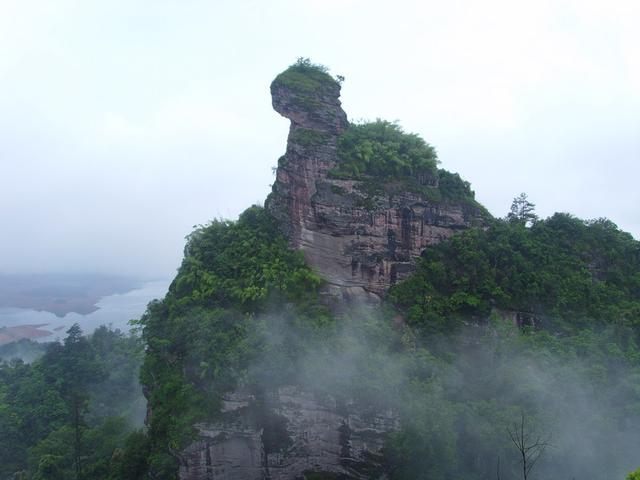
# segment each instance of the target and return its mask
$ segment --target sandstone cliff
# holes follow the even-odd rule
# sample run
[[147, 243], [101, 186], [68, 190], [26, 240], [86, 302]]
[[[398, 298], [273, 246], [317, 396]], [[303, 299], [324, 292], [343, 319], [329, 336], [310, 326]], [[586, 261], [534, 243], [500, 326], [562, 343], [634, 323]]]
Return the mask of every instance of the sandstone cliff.
[[385, 477], [382, 450], [386, 433], [397, 428], [398, 419], [390, 412], [366, 413], [350, 405], [341, 405], [332, 398], [321, 398], [294, 387], [283, 387], [259, 397], [238, 393], [228, 395], [225, 400], [222, 420], [215, 423], [197, 425], [201, 439], [189, 446], [183, 455], [184, 459], [180, 468], [180, 479], [185, 480], [238, 480], [336, 478], [359, 480]]
[[[339, 164], [338, 145], [339, 136], [350, 126], [339, 100], [341, 85], [325, 72], [311, 72], [311, 78], [305, 78], [305, 72], [292, 72], [291, 68], [276, 78], [271, 86], [273, 108], [291, 121], [286, 153], [279, 161], [273, 190], [266, 202], [266, 207], [279, 220], [293, 247], [303, 251], [307, 261], [329, 284], [329, 290], [343, 297], [369, 298], [375, 300], [410, 272], [413, 264], [425, 248], [449, 237], [459, 230], [483, 224], [486, 213], [474, 202], [432, 201], [419, 192], [403, 188], [402, 182], [388, 182], [372, 193], [369, 178], [339, 178], [331, 174]], [[420, 183], [435, 190], [439, 189], [439, 179], [436, 173], [419, 179]]]
[[[303, 68], [292, 67], [277, 77], [271, 85], [273, 109], [291, 121], [286, 153], [279, 159], [275, 183], [265, 205], [295, 249], [303, 251], [307, 262], [327, 283], [326, 293], [333, 299], [377, 302], [391, 286], [408, 275], [424, 249], [453, 235], [456, 231], [483, 224], [488, 214], [468, 196], [458, 201], [440, 193], [443, 178], [450, 182], [453, 175], [432, 168], [409, 179], [390, 177], [382, 179], [366, 174], [353, 176], [337, 174], [341, 164], [340, 141], [351, 128], [340, 102], [340, 84], [322, 69], [303, 64]], [[398, 415], [388, 411], [369, 411], [367, 406], [325, 396], [320, 397], [297, 386], [274, 386], [258, 395], [238, 391], [227, 394], [221, 414], [217, 420], [197, 425], [200, 437], [181, 454], [180, 479], [185, 480], [281, 479], [305, 479], [326, 478], [362, 480], [372, 478], [386, 479], [383, 451], [386, 434], [398, 428]]]

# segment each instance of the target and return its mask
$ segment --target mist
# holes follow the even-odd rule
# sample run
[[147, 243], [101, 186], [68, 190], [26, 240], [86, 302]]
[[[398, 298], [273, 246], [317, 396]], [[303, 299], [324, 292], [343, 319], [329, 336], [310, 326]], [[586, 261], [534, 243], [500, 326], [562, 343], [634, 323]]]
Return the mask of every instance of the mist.
[[143, 345], [140, 337], [134, 332], [124, 333], [117, 329], [105, 326], [101, 326], [87, 337], [95, 352], [95, 360], [102, 370], [102, 374], [90, 389], [87, 417], [88, 424], [96, 424], [110, 417], [119, 417], [125, 420], [129, 429], [139, 428], [143, 426], [146, 413], [146, 401], [139, 379], [139, 373], [142, 362]]
[[26, 339], [22, 339], [17, 341], [11, 342], [0, 346], [0, 363], [5, 362], [9, 362], [14, 359], [18, 359], [25, 363], [31, 363], [41, 357], [44, 353], [46, 349], [46, 344], [40, 343]]
[[547, 444], [529, 478], [564, 479], [594, 479], [623, 478], [638, 466], [638, 446], [640, 442], [640, 398], [631, 381], [638, 374], [613, 347], [599, 348], [607, 342], [584, 333], [572, 340], [554, 339], [544, 332], [521, 331], [519, 327], [497, 317], [486, 326], [468, 325], [452, 336], [422, 336], [388, 313], [366, 308], [359, 308], [337, 319], [329, 334], [320, 334], [294, 320], [287, 314], [265, 316], [257, 322], [254, 342], [264, 347], [250, 365], [239, 387], [268, 391], [281, 385], [293, 385], [321, 396], [329, 396], [344, 404], [355, 404], [364, 415], [382, 413], [398, 419], [399, 430], [389, 434], [385, 450], [391, 478], [478, 478], [522, 479], [522, 465], [508, 432], [519, 426], [522, 418], [527, 439], [541, 438]]

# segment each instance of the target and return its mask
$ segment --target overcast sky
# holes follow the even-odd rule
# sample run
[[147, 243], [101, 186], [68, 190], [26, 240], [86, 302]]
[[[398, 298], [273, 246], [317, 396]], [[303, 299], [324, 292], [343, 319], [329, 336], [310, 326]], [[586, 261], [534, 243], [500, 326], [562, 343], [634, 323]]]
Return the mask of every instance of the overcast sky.
[[415, 132], [437, 147], [442, 167], [457, 172], [472, 183], [477, 199], [495, 215], [503, 217], [515, 195], [526, 191], [542, 217], [563, 210], [584, 218], [607, 217], [639, 239], [640, 109], [640, 1], [435, 1], [309, 0], [272, 1], [118, 0], [0, 0], [0, 271], [106, 272], [171, 277], [181, 258], [184, 239], [193, 226], [217, 217], [234, 218], [245, 208], [264, 199], [273, 180], [271, 168], [285, 149], [288, 122], [272, 110], [268, 85], [275, 76], [302, 55], [330, 67], [332, 73], [346, 76], [341, 97], [350, 119], [398, 119], [406, 131]]

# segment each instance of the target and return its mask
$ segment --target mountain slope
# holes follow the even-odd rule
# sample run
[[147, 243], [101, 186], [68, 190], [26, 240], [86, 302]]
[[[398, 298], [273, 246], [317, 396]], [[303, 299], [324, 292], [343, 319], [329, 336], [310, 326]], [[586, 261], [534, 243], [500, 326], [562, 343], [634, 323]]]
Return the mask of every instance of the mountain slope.
[[[640, 357], [638, 353], [638, 242], [607, 221], [585, 222], [564, 214], [535, 222], [493, 219], [475, 200], [469, 186], [460, 177], [438, 169], [435, 151], [422, 140], [385, 121], [350, 126], [338, 103], [339, 85], [323, 68], [302, 60], [279, 76], [272, 85], [274, 108], [292, 121], [286, 154], [280, 161], [275, 185], [264, 209], [252, 206], [235, 222], [213, 222], [190, 235], [182, 265], [165, 299], [152, 304], [141, 322], [148, 347], [142, 375], [149, 401], [149, 453], [145, 469], [153, 478], [401, 478], [484, 479], [494, 475], [498, 458], [501, 478], [519, 478], [522, 466], [505, 430], [519, 419], [555, 441], [537, 468], [546, 475], [589, 478], [623, 474], [637, 466], [633, 446], [640, 442]], [[595, 445], [607, 445], [588, 457], [583, 452]]]

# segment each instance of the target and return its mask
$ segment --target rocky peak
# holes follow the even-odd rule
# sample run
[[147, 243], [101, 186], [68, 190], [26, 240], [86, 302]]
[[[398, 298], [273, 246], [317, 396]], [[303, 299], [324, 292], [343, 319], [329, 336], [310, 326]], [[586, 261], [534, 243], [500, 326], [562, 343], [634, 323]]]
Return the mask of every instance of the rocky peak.
[[308, 64], [296, 64], [277, 76], [271, 85], [272, 104], [274, 109], [283, 116], [291, 120], [291, 129], [307, 129], [312, 131], [333, 134], [340, 134], [348, 125], [347, 118], [339, 100], [341, 85], [321, 68]]
[[[467, 185], [459, 177], [434, 168], [426, 173], [412, 175], [410, 188], [406, 179], [376, 177], [366, 173], [355, 175], [336, 174], [340, 164], [339, 140], [351, 127], [339, 101], [340, 83], [331, 77], [324, 68], [305, 62], [300, 62], [276, 77], [271, 86], [274, 110], [291, 120], [286, 152], [279, 160], [273, 189], [266, 202], [266, 207], [279, 221], [283, 231], [290, 239], [293, 247], [302, 250], [309, 265], [328, 281], [328, 292], [346, 299], [355, 298], [377, 301], [391, 286], [411, 272], [415, 261], [426, 247], [437, 243], [460, 230], [485, 223], [485, 212], [474, 200], [469, 189], [470, 198], [456, 198], [447, 187], [453, 179], [457, 187]], [[440, 185], [442, 174], [448, 180]]]
[[[322, 68], [303, 61], [291, 67], [276, 78], [271, 86], [273, 109], [291, 121], [286, 152], [279, 160], [273, 189], [266, 202], [266, 208], [277, 220], [293, 246], [303, 252], [308, 263], [327, 281], [328, 298], [377, 302], [387, 289], [408, 274], [423, 250], [460, 230], [483, 223], [483, 211], [473, 200], [467, 185], [456, 176], [437, 169], [434, 150], [416, 136], [406, 135], [393, 124], [383, 123], [374, 127], [387, 128], [421, 152], [410, 180], [407, 174], [377, 176], [370, 171], [344, 168], [346, 160], [340, 144], [359, 127], [349, 124], [340, 102], [340, 84]], [[179, 478], [186, 480], [336, 478], [360, 480], [386, 477], [384, 462], [384, 442], [387, 434], [398, 428], [398, 417], [392, 412], [381, 412], [349, 400], [317, 395], [296, 386], [283, 386], [256, 394], [240, 391], [227, 394], [218, 420], [197, 425], [198, 439], [182, 453]]]

